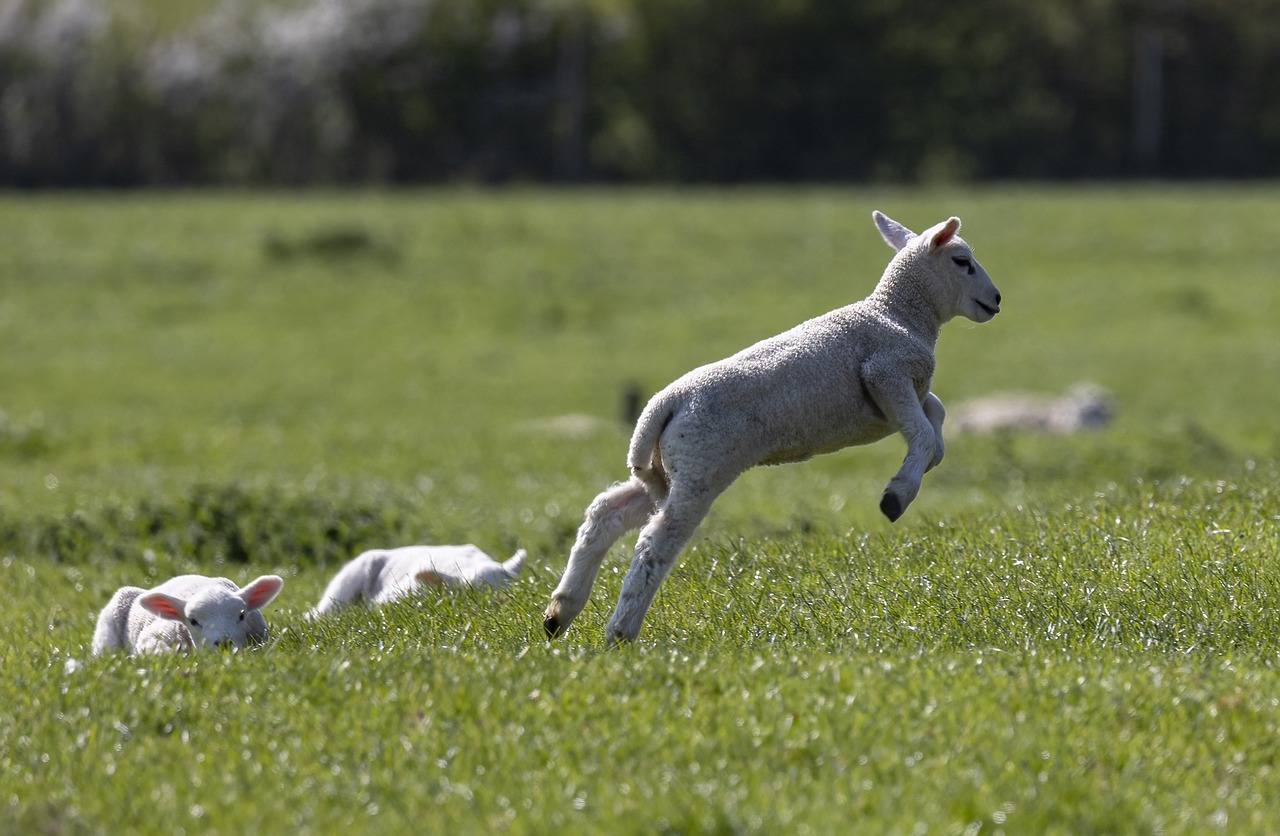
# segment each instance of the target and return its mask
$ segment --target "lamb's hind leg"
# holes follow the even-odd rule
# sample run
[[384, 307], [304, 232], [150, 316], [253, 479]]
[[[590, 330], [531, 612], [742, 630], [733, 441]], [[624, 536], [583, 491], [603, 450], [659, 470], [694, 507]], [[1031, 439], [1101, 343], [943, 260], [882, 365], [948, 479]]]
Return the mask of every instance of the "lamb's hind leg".
[[631, 566], [624, 578], [617, 606], [605, 629], [608, 646], [635, 640], [658, 588], [673, 566], [678, 556], [706, 515], [719, 490], [689, 491], [676, 486], [661, 510], [653, 516], [638, 538]]
[[586, 511], [584, 521], [580, 527], [563, 576], [545, 613], [544, 627], [549, 636], [554, 637], [564, 631], [585, 606], [603, 559], [611, 546], [627, 531], [640, 527], [655, 512], [655, 505], [641, 480], [634, 478], [610, 488], [596, 497]]
[[928, 465], [927, 470], [931, 470], [941, 463], [944, 456], [945, 446], [942, 431], [942, 427], [946, 413], [945, 409], [941, 401], [931, 391], [923, 401], [922, 406], [926, 418], [934, 430], [934, 436], [935, 448], [934, 453]]

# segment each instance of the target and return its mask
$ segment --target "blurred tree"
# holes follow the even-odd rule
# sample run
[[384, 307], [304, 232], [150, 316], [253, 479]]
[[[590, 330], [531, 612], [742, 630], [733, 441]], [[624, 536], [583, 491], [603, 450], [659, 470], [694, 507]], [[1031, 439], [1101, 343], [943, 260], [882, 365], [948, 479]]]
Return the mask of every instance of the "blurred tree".
[[227, 0], [175, 30], [139, 27], [106, 0], [7, 0], [0, 8], [0, 183], [14, 185], [267, 184], [570, 181], [732, 182], [1276, 176], [1280, 168], [1280, 40], [1280, 0], [919, 0], [355, 0], [303, 0], [274, 4]]

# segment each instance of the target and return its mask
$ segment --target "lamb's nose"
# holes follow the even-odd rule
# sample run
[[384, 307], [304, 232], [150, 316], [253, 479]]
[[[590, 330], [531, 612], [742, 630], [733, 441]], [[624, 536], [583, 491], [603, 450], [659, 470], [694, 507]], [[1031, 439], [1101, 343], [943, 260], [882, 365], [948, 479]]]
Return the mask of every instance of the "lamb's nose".
[[995, 294], [995, 301], [997, 306], [999, 306], [1001, 302], [1002, 298], [1000, 293], [998, 290]]

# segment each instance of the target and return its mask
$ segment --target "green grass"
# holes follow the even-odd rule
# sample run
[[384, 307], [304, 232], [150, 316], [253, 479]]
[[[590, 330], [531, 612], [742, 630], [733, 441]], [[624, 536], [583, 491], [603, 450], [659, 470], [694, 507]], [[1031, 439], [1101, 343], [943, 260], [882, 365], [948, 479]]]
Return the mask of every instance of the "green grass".
[[[11, 195], [0, 198], [0, 583], [7, 592], [0, 657], [0, 829], [27, 832], [319, 831], [836, 832], [1272, 832], [1280, 821], [1279, 574], [1280, 466], [1275, 437], [1280, 206], [1273, 187], [1130, 187], [1113, 189], [389, 192], [318, 194]], [[627, 561], [620, 544], [579, 622], [556, 644], [544, 642], [539, 618], [587, 501], [626, 471], [619, 401], [630, 384], [651, 392], [682, 372], [868, 292], [890, 254], [869, 223], [874, 207], [918, 228], [954, 213], [1005, 297], [1005, 312], [988, 326], [956, 322], [943, 331], [935, 389], [947, 404], [1001, 389], [1056, 391], [1089, 379], [1115, 392], [1117, 419], [1106, 431], [1070, 437], [950, 437], [947, 455], [903, 520], [890, 527], [874, 506], [903, 453], [899, 440], [747, 475], [723, 497], [659, 595], [637, 646], [606, 653], [601, 635]], [[277, 638], [256, 653], [137, 660], [88, 656], [94, 616], [115, 588], [194, 570], [246, 580], [268, 570], [286, 576], [285, 590], [266, 612]], [[500, 593], [439, 593], [309, 624], [300, 618], [340, 562], [362, 548], [414, 542], [474, 542], [494, 554], [531, 550], [521, 583]], [[556, 417], [590, 415], [584, 434], [564, 431]]]

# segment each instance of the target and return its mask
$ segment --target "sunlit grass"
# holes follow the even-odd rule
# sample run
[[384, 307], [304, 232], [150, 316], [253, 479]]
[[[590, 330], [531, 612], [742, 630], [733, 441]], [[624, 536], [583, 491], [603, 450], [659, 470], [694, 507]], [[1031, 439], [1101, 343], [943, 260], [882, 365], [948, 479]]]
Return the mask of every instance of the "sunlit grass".
[[[1279, 499], [1274, 430], [1280, 343], [1270, 320], [1280, 295], [1271, 275], [1280, 216], [1271, 188], [1102, 190], [382, 193], [311, 195], [8, 196], [0, 200], [0, 466], [0, 581], [7, 594], [0, 651], [0, 822], [16, 832], [277, 830], [723, 832], [954, 832], [1007, 828], [1009, 832], [1270, 832], [1277, 821]], [[948, 404], [1003, 388], [1054, 392], [1088, 379], [1115, 393], [1116, 423], [1083, 436], [956, 437], [903, 521], [889, 526], [874, 505], [903, 452], [899, 441], [748, 474], [724, 496], [660, 592], [636, 647], [606, 653], [602, 633], [625, 567], [625, 543], [615, 550], [581, 619], [554, 645], [544, 641], [539, 620], [586, 502], [625, 471], [621, 398], [867, 292], [889, 255], [868, 221], [875, 207], [919, 228], [954, 213], [1005, 296], [1005, 312], [988, 326], [953, 323], [943, 332], [935, 389]], [[142, 660], [88, 657], [94, 615], [115, 588], [183, 572], [286, 576], [285, 592], [265, 611], [277, 638], [258, 652]], [[521, 582], [500, 592], [434, 590], [374, 612], [356, 608], [310, 624], [301, 619], [338, 563], [362, 548], [417, 542], [474, 542], [494, 554], [530, 549]]]

